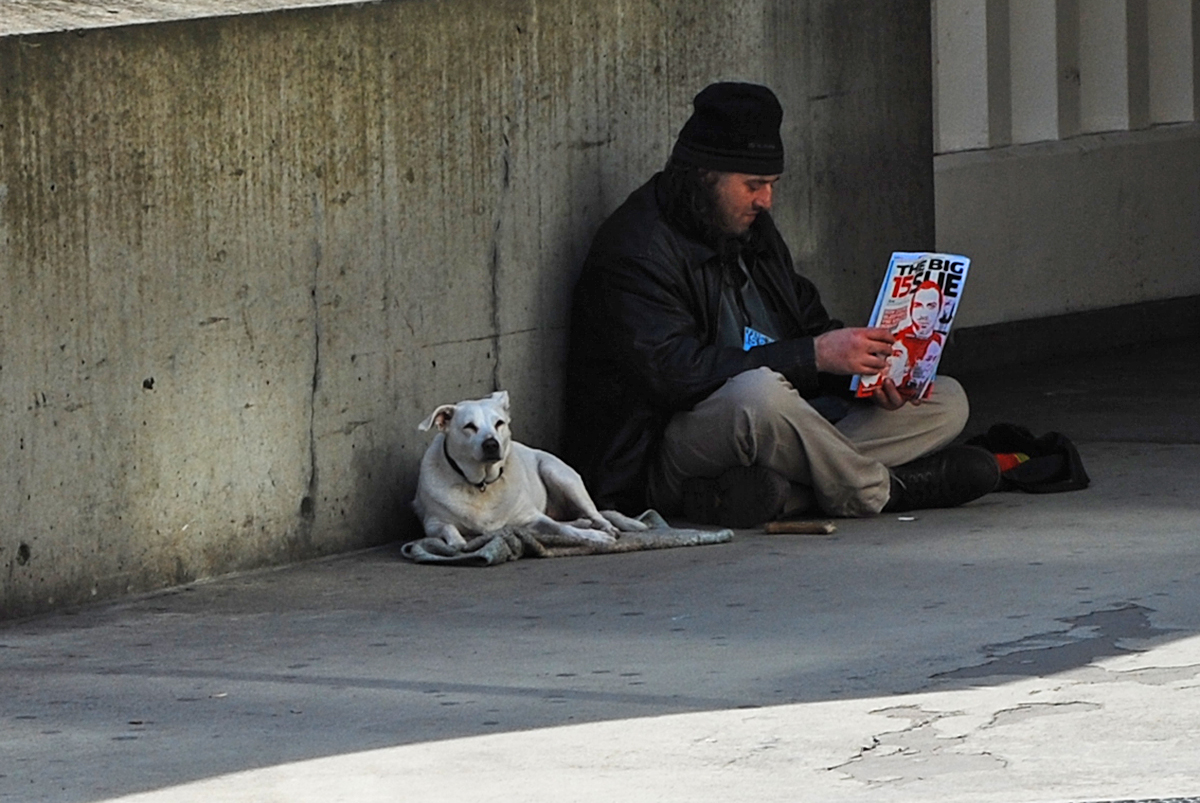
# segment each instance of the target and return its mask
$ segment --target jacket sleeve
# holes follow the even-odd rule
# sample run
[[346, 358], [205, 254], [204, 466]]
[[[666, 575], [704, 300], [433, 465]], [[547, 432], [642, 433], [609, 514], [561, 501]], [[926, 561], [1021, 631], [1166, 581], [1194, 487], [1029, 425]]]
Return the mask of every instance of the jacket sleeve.
[[841, 325], [830, 319], [813, 290], [805, 296], [793, 296], [791, 304], [805, 308], [786, 311], [801, 334], [746, 351], [738, 348], [709, 345], [702, 341], [703, 327], [693, 310], [703, 309], [707, 301], [702, 287], [697, 286], [675, 260], [650, 257], [616, 256], [599, 271], [598, 297], [601, 314], [594, 318], [610, 328], [607, 337], [615, 352], [613, 357], [631, 374], [630, 378], [657, 408], [673, 412], [688, 409], [720, 387], [728, 379], [747, 370], [765, 366], [784, 375], [805, 398], [822, 393], [814, 352], [814, 335]]

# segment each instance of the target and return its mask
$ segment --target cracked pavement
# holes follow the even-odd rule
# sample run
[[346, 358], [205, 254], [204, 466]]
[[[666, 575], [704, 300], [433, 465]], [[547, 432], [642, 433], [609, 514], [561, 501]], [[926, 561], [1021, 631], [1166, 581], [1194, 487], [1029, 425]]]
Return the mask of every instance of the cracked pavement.
[[1118, 353], [1114, 372], [1129, 383], [1113, 391], [1068, 362], [962, 379], [973, 397], [973, 428], [1005, 419], [1075, 438], [1094, 484], [1088, 491], [1051, 495], [995, 494], [959, 509], [842, 522], [829, 536], [784, 536], [743, 531], [728, 545], [598, 557], [524, 561], [488, 569], [416, 566], [391, 547], [195, 585], [112, 604], [0, 624], [0, 800], [27, 801], [611, 801], [1017, 801], [1070, 803], [1200, 801], [1200, 418], [1193, 410], [1197, 380], [1170, 375], [1182, 345]]

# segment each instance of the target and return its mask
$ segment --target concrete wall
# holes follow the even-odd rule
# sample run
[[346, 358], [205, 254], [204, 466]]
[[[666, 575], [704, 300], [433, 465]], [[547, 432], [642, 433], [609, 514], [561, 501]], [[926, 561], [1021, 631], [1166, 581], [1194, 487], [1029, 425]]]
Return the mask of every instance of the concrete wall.
[[[1200, 125], [1184, 124], [1133, 132], [1118, 132], [984, 151], [942, 155], [935, 159], [938, 248], [972, 255], [973, 261], [967, 299], [956, 322], [957, 329], [1101, 309], [1127, 304], [1200, 295]], [[1080, 333], [1079, 344], [1095, 343], [1096, 333]]]
[[606, 213], [663, 162], [696, 90], [718, 77], [757, 80], [777, 86], [785, 107], [790, 170], [777, 202], [782, 227], [838, 312], [855, 321], [867, 314], [888, 250], [932, 245], [928, 3], [707, 0], [652, 3], [584, 0], [413, 0], [20, 36], [1, 22], [0, 108], [0, 439], [7, 456], [0, 491], [0, 605], [12, 616], [415, 535], [408, 504], [426, 439], [414, 427], [435, 405], [506, 388], [513, 396], [517, 436], [544, 447], [557, 444], [568, 294], [591, 233]]

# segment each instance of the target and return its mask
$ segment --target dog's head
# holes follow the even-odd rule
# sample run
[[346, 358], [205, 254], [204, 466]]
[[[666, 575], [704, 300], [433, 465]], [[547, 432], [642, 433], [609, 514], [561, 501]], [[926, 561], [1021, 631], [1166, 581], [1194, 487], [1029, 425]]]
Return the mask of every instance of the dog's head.
[[509, 415], [509, 397], [507, 391], [499, 391], [484, 399], [470, 400], [439, 406], [418, 427], [423, 432], [435, 427], [444, 434], [446, 451], [473, 481], [478, 472], [467, 469], [481, 466], [486, 479], [494, 479], [509, 453], [511, 438]]

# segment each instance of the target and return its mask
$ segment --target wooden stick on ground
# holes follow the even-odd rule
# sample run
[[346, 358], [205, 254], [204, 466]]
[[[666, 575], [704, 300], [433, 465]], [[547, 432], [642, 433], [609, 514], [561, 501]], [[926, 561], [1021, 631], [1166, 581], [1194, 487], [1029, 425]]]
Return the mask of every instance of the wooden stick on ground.
[[831, 521], [798, 520], [768, 521], [763, 528], [764, 532], [771, 534], [800, 534], [819, 535], [830, 534], [836, 532], [836, 525]]

